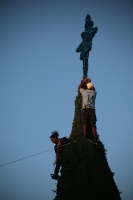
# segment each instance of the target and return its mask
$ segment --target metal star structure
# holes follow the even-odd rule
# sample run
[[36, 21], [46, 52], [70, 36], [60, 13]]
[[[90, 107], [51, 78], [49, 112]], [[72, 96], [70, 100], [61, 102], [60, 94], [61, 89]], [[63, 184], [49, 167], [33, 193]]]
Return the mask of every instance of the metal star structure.
[[97, 33], [98, 29], [97, 27], [93, 27], [94, 24], [89, 14], [87, 14], [85, 21], [85, 31], [81, 33], [82, 42], [81, 43], [76, 50], [76, 52], [80, 52], [80, 60], [83, 60], [83, 78], [87, 78], [88, 69], [88, 65], [89, 51], [91, 51], [92, 47], [92, 40], [96, 33]]

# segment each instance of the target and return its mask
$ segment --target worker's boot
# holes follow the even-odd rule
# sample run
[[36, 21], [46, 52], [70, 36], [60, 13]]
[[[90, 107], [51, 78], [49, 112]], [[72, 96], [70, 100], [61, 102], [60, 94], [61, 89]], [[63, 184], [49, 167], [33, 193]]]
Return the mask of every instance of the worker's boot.
[[55, 174], [51, 174], [51, 178], [57, 180], [58, 180], [60, 176], [58, 174], [54, 173]]

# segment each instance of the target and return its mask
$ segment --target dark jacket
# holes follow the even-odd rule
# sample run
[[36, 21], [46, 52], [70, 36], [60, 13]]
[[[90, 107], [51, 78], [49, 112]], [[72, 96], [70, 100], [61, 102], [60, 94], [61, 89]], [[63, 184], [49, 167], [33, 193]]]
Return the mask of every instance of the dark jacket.
[[65, 137], [61, 138], [59, 138], [60, 140], [60, 144], [59, 145], [57, 144], [54, 146], [55, 152], [57, 156], [65, 154], [64, 153], [64, 152], [66, 145], [64, 144], [66, 144], [70, 141]]

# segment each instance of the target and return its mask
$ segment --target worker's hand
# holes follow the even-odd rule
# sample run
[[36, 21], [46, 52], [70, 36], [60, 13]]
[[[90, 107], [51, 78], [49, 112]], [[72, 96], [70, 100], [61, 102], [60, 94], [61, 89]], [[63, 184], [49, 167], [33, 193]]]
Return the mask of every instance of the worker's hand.
[[82, 83], [86, 83], [86, 78], [85, 78], [80, 82]]
[[82, 81], [82, 83], [86, 83], [86, 79], [87, 79], [88, 84], [90, 81], [91, 83], [91, 79], [90, 78], [84, 78]]
[[88, 83], [91, 82], [91, 79], [89, 78], [87, 78]]

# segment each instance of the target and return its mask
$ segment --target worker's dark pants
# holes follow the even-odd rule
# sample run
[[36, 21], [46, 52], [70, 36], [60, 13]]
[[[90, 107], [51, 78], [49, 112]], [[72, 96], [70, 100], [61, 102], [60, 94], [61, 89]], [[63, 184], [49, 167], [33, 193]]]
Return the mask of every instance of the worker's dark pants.
[[56, 174], [58, 174], [60, 167], [62, 163], [62, 159], [63, 157], [64, 156], [61, 155], [57, 156], [56, 162], [56, 166], [54, 172]]

